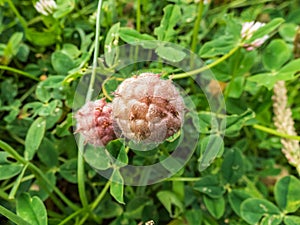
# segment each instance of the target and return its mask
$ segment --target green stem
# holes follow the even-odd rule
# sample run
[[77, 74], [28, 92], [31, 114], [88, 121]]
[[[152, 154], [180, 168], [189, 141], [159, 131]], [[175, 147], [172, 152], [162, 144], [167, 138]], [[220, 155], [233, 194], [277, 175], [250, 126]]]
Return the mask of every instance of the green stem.
[[255, 196], [255, 197], [262, 198], [263, 196], [261, 192], [259, 191], [254, 182], [255, 181], [250, 180], [247, 176], [243, 175], [245, 176], [242, 176], [242, 178], [247, 184], [247, 186]]
[[136, 29], [139, 33], [140, 32], [141, 24], [141, 4], [140, 0], [137, 0], [136, 17]]
[[235, 63], [232, 71], [231, 72], [232, 76], [230, 81], [225, 91], [224, 96], [225, 101], [227, 100], [230, 93], [232, 89], [233, 85], [232, 83], [233, 83], [236, 78], [238, 74], [238, 70], [237, 72], [238, 67], [240, 64], [240, 49], [236, 52], [235, 59]]
[[203, 0], [200, 0], [198, 7], [198, 11], [196, 20], [194, 24], [193, 31], [192, 42], [191, 46], [191, 50], [192, 52], [196, 52], [197, 41], [198, 37], [199, 29], [202, 17], [204, 5], [203, 2]]
[[10, 7], [15, 14], [16, 16], [19, 20], [21, 24], [25, 30], [27, 29], [27, 25], [26, 21], [21, 15], [17, 9], [14, 4], [11, 0], [6, 0], [8, 3]]
[[266, 127], [256, 124], [252, 126], [254, 127], [252, 128], [254, 128], [258, 130], [264, 131], [264, 132], [272, 134], [278, 136], [282, 138], [289, 139], [297, 140], [300, 141], [300, 136], [296, 136], [290, 135], [276, 131], [276, 130]]
[[111, 181], [107, 181], [106, 185], [104, 187], [99, 195], [92, 204], [91, 206], [91, 210], [93, 210], [97, 207], [104, 197], [109, 188], [111, 184]]
[[[141, 29], [141, 0], [137, 0], [136, 11], [136, 29], [139, 33]], [[138, 57], [139, 51], [139, 47], [137, 46], [135, 47], [134, 60], [136, 61]]]
[[[96, 208], [103, 198], [108, 190], [109, 186], [110, 188], [111, 182], [112, 181], [108, 181], [102, 190], [100, 194], [95, 201], [91, 204], [91, 208], [90, 208], [92, 212], [95, 208]], [[79, 225], [80, 225], [84, 224], [87, 218], [88, 218], [88, 214], [86, 214], [79, 223]]]
[[36, 86], [38, 85], [34, 85], [27, 91], [19, 98], [20, 102], [22, 102], [33, 93], [36, 89]]
[[[110, 187], [111, 181], [108, 181], [103, 188], [101, 192], [95, 200], [95, 201], [90, 204], [89, 206], [91, 211], [93, 211], [100, 203], [104, 197], [106, 193], [107, 192], [109, 187]], [[58, 224], [59, 225], [63, 225], [65, 224], [78, 215], [87, 211], [83, 208], [76, 211], [70, 215], [68, 217]], [[83, 224], [85, 222], [89, 215], [87, 213], [78, 224]]]
[[177, 74], [170, 76], [171, 79], [180, 79], [185, 78], [190, 76], [195, 75], [202, 72], [212, 68], [213, 67], [224, 61], [235, 53], [240, 47], [240, 45], [238, 45], [229, 52], [213, 62], [213, 63], [210, 64], [202, 67], [198, 69], [191, 71], [183, 73]]
[[21, 218], [21, 217], [12, 212], [4, 207], [0, 205], [0, 214], [4, 216], [10, 220], [10, 221], [15, 223], [18, 224], [26, 225], [30, 225], [30, 223], [29, 223]]
[[[95, 2], [93, 2], [87, 5], [83, 4], [80, 6], [79, 4], [76, 10], [77, 11], [71, 14], [71, 18], [74, 20], [80, 17], [82, 17], [86, 15], [90, 15], [90, 14], [94, 13], [94, 9], [96, 5]], [[78, 3], [81, 3], [81, 1], [78, 1]]]
[[49, 209], [49, 207], [47, 208], [47, 212], [48, 218], [62, 219], [61, 220], [65, 218], [65, 215], [63, 214], [57, 213], [59, 212], [56, 212], [52, 211], [56, 209]]
[[0, 140], [0, 148], [7, 152], [15, 159], [19, 162], [23, 164], [24, 166], [28, 165], [28, 167], [36, 177], [41, 179], [45, 185], [48, 189], [49, 194], [51, 188], [71, 209], [76, 210], [79, 208], [78, 206], [70, 201], [57, 187], [52, 184], [40, 169], [30, 162], [27, 161], [12, 148], [11, 146], [4, 142]]
[[100, 31], [100, 27], [101, 23], [100, 22], [101, 14], [102, 0], [99, 0], [98, 3], [97, 14], [96, 25], [95, 42], [95, 46], [93, 58], [93, 62], [91, 78], [89, 85], [89, 87], [88, 92], [86, 97], [86, 101], [90, 101], [92, 97], [93, 89], [94, 91], [94, 86], [96, 75], [97, 66], [99, 51], [99, 43]]
[[9, 200], [8, 195], [8, 194], [1, 189], [0, 190], [0, 198], [2, 198], [8, 201]]
[[[29, 175], [21, 179], [21, 183], [25, 182], [26, 181], [31, 180], [35, 178], [33, 174], [32, 174], [30, 175]], [[13, 182], [9, 184], [2, 188], [4, 189], [1, 190], [5, 191], [12, 188], [15, 184], [15, 181], [13, 181]]]
[[198, 177], [172, 177], [165, 180], [168, 181], [182, 181], [193, 182], [198, 181], [202, 178]]
[[10, 199], [14, 199], [15, 197], [15, 195], [19, 187], [24, 176], [26, 169], [27, 171], [28, 165], [28, 164], [24, 166], [21, 173], [19, 175], [16, 181], [15, 181], [13, 186], [9, 194], [8, 198]]
[[19, 137], [15, 134], [9, 131], [8, 132], [9, 134], [14, 140], [23, 145], [25, 145], [25, 141], [21, 138]]
[[112, 80], [116, 80], [118, 83], [118, 81], [122, 81], [125, 79], [123, 78], [114, 77], [110, 77], [108, 78], [103, 81], [101, 87], [102, 85], [102, 90], [103, 94], [105, 97], [107, 99], [111, 101], [112, 101], [112, 98], [109, 96], [108, 91], [107, 91], [105, 86], [108, 81]]
[[[102, 0], [99, 0], [98, 3], [97, 13], [96, 24], [95, 43], [95, 47], [94, 51], [93, 60], [92, 72], [89, 85], [88, 91], [86, 97], [86, 102], [90, 101], [92, 97], [96, 75], [97, 63], [99, 51], [99, 45], [100, 27], [101, 23], [100, 22], [101, 14]], [[79, 140], [79, 144], [78, 149], [79, 147], [78, 156], [78, 171], [77, 169], [78, 177], [78, 184], [79, 196], [84, 209], [89, 209], [87, 197], [86, 195], [85, 184], [84, 162], [83, 155], [82, 155], [84, 147], [84, 142], [82, 136], [80, 136]]]
[[82, 154], [81, 151], [78, 151], [78, 166], [77, 170], [78, 176], [78, 186], [79, 194], [82, 205], [84, 209], [88, 209], [88, 200], [86, 194], [85, 186], [85, 182], [84, 163], [84, 159]]
[[88, 218], [89, 216], [87, 214], [85, 215], [84, 216], [81, 220], [81, 221], [78, 222], [78, 225], [80, 225], [84, 224], [84, 223]]
[[224, 4], [218, 7], [212, 8], [214, 9], [209, 10], [209, 14], [213, 15], [217, 15], [218, 13], [222, 11], [225, 12], [230, 9], [235, 8], [242, 7], [253, 6], [251, 5], [261, 4], [269, 2], [271, 2], [274, 0], [260, 0], [254, 1], [242, 0], [238, 0], [236, 1], [232, 1], [227, 4]]
[[1, 148], [8, 153], [15, 159], [19, 162], [23, 164], [24, 165], [26, 165], [30, 162], [28, 162], [11, 147], [11, 146], [4, 142], [0, 140], [0, 148]]
[[62, 221], [57, 225], [63, 225], [65, 224], [75, 217], [83, 212], [85, 212], [85, 210], [86, 209], [82, 208], [78, 210], [73, 213], [67, 217]]
[[38, 81], [40, 80], [36, 77], [28, 73], [21, 70], [16, 69], [11, 67], [5, 66], [0, 66], [0, 70], [5, 70], [9, 71], [22, 75], [26, 77], [34, 80]]
[[28, 168], [37, 176], [38, 175], [44, 183], [48, 186], [53, 189], [53, 190], [71, 209], [76, 210], [79, 208], [79, 207], [68, 199], [57, 187], [52, 184], [44, 174], [43, 172], [39, 170], [36, 166], [30, 163], [29, 164]]
[[[47, 179], [48, 178], [44, 176], [44, 178], [41, 177], [41, 174], [39, 174], [31, 168], [30, 167], [35, 165], [28, 163], [28, 167], [35, 176], [38, 181], [39, 181], [40, 185], [41, 188], [45, 190], [49, 195], [52, 200], [59, 210], [60, 210], [64, 213], [68, 213], [67, 212], [66, 208], [53, 192], [47, 187], [49, 187], [49, 183], [52, 184]], [[46, 180], [48, 181], [46, 182], [45, 182]], [[63, 196], [65, 197], [64, 194]], [[43, 173], [42, 175], [44, 175]]]

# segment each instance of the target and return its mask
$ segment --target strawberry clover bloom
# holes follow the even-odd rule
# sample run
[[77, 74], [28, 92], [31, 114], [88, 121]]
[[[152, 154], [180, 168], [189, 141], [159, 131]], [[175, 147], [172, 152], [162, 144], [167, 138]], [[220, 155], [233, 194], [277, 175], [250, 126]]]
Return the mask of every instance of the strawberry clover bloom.
[[[257, 30], [265, 25], [265, 23], [257, 22], [251, 21], [253, 22], [247, 22], [243, 23], [241, 33], [241, 37], [245, 40], [249, 40]], [[269, 37], [270, 36], [266, 35], [264, 36], [256, 39], [250, 43], [248, 44], [244, 44], [244, 46], [243, 47], [247, 49], [245, 50], [251, 51], [261, 46]]]
[[36, 3], [34, 6], [37, 11], [42, 14], [46, 16], [47, 16], [53, 13], [56, 8], [57, 10], [57, 5], [55, 1], [53, 0], [41, 0], [37, 2]]
[[121, 135], [117, 133], [118, 136], [124, 136], [129, 139], [139, 143], [158, 143], [163, 141], [174, 134], [179, 131], [183, 122], [184, 110], [184, 102], [179, 92], [174, 85], [171, 80], [164, 80], [160, 78], [160, 75], [151, 73], [143, 73], [138, 76], [126, 79], [121, 83], [115, 93], [115, 97], [112, 103], [113, 115], [115, 122], [115, 130], [121, 131]]
[[110, 141], [116, 139], [113, 127], [113, 122], [111, 114], [112, 114], [112, 109], [110, 103], [107, 103], [104, 98], [99, 100], [87, 102], [83, 107], [79, 109], [75, 115], [77, 122], [77, 128], [76, 133], [80, 133], [84, 138], [86, 143], [91, 144], [95, 146], [104, 146]]

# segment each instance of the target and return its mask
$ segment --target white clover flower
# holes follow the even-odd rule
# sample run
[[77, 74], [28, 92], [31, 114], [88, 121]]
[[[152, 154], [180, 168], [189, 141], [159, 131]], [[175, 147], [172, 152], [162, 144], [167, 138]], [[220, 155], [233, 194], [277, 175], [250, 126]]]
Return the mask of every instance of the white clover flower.
[[55, 1], [53, 0], [41, 0], [37, 2], [36, 3], [34, 6], [37, 11], [42, 14], [46, 16], [47, 16], [53, 13], [56, 8], [57, 10], [57, 5]]
[[[251, 21], [253, 22], [247, 22], [243, 23], [241, 33], [241, 37], [245, 40], [249, 40], [257, 30], [265, 25], [265, 23], [257, 22]], [[264, 36], [256, 39], [252, 42], [249, 44], [244, 44], [244, 47], [249, 51], [253, 50], [259, 47], [270, 37], [267, 35]]]

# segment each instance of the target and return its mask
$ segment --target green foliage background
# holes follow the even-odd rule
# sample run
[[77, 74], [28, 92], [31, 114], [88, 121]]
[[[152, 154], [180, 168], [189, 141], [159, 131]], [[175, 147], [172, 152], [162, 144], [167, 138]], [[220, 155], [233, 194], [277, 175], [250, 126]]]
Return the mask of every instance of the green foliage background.
[[[300, 111], [299, 82], [300, 60], [300, 2], [296, 0], [281, 1], [277, 0], [230, 0], [194, 1], [188, 0], [146, 1], [104, 0], [101, 6], [101, 21], [97, 24], [97, 1], [79, 0], [57, 0], [57, 9], [47, 17], [38, 13], [34, 7], [36, 1], [22, 0], [0, 0], [0, 209], [0, 224], [112, 224], [143, 224], [151, 220], [158, 224], [180, 225], [185, 224], [197, 225], [204, 224], [280, 224], [293, 225], [300, 224], [300, 176], [281, 151], [280, 138], [300, 140], [300, 136], [291, 136], [276, 131], [273, 121], [272, 99], [274, 83], [284, 79], [288, 90], [288, 102], [291, 107], [296, 131], [299, 131]], [[187, 164], [174, 176], [154, 185], [137, 187], [126, 186], [109, 181], [97, 174], [91, 165], [108, 166], [106, 159], [101, 153], [89, 152], [88, 159], [92, 160], [99, 154], [99, 162], [86, 163], [78, 150], [73, 133], [73, 119], [72, 107], [76, 88], [80, 78], [89, 73], [93, 60], [93, 51], [103, 54], [109, 51], [109, 45], [139, 44], [153, 40], [170, 42], [191, 50], [205, 61], [208, 65], [186, 73], [175, 68], [152, 64], [143, 70], [156, 69], [173, 78], [175, 82], [184, 88], [196, 105], [197, 126], [199, 133], [199, 140], [194, 154]], [[210, 68], [216, 77], [215, 83], [222, 85], [227, 114], [211, 113], [203, 93], [190, 77]], [[108, 152], [122, 159], [124, 163], [146, 165], [167, 157], [173, 145], [166, 143], [153, 154], [136, 154], [116, 140], [107, 145]], [[241, 30], [243, 22], [256, 20], [267, 24], [260, 29], [248, 40], [241, 39]], [[184, 57], [182, 52], [162, 46], [154, 46], [156, 53], [164, 60], [179, 61]], [[111, 100], [110, 91], [116, 88], [124, 76], [106, 80], [103, 95]], [[243, 46], [265, 35], [269, 35], [268, 40], [260, 47], [249, 52]], [[210, 121], [219, 121], [225, 118], [227, 122], [224, 131], [212, 126]], [[105, 57], [107, 71], [113, 71], [117, 59]], [[122, 181], [119, 171], [115, 170], [112, 176]], [[100, 36], [96, 36], [96, 25], [100, 26]], [[214, 88], [208, 84], [208, 91], [214, 93]], [[208, 137], [214, 143], [208, 147]]]

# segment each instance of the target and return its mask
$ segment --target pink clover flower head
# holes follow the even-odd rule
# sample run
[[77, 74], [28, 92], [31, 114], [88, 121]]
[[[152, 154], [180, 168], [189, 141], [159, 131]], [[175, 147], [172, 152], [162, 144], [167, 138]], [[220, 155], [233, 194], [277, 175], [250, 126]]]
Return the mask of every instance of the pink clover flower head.
[[36, 3], [34, 6], [37, 11], [42, 14], [46, 16], [50, 15], [57, 9], [57, 5], [55, 1], [53, 0], [41, 0], [37, 2]]
[[94, 101], [87, 102], [83, 107], [79, 109], [75, 115], [77, 122], [76, 132], [81, 134], [85, 139], [85, 143], [91, 144], [95, 146], [104, 146], [110, 141], [116, 139], [113, 127], [112, 112], [111, 104], [106, 102], [104, 97], [102, 99]]
[[[247, 22], [243, 23], [241, 33], [241, 37], [245, 40], [249, 40], [257, 30], [265, 25], [265, 23], [250, 21], [252, 22]], [[244, 46], [243, 46], [246, 50], [251, 51], [261, 46], [269, 37], [269, 35], [265, 35], [265, 36], [256, 39], [250, 43], [248, 44], [244, 44]]]
[[128, 78], [119, 85], [115, 93], [115, 97], [112, 103], [114, 122], [115, 120], [115, 129], [118, 136], [123, 136], [137, 143], [143, 143], [147, 144], [154, 143], [159, 143], [179, 131], [183, 122], [184, 110], [184, 102], [178, 91], [171, 80], [164, 80], [160, 78], [160, 75], [151, 73], [143, 73], [138, 76]]

